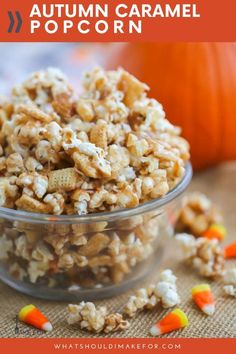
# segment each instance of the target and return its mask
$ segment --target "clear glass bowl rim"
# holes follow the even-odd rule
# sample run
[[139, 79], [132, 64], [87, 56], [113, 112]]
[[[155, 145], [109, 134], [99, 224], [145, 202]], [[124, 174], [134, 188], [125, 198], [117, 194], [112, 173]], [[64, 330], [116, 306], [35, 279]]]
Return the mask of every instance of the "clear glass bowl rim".
[[12, 209], [8, 208], [0, 207], [0, 218], [3, 218], [16, 221], [23, 221], [28, 223], [45, 224], [49, 224], [53, 223], [58, 224], [67, 224], [71, 223], [75, 224], [82, 223], [95, 223], [107, 221], [111, 222], [118, 219], [127, 218], [149, 212], [164, 206], [171, 201], [180, 195], [186, 188], [190, 182], [192, 177], [192, 167], [190, 162], [188, 162], [185, 167], [185, 172], [184, 176], [180, 182], [168, 193], [163, 197], [154, 199], [150, 201], [143, 203], [134, 208], [120, 209], [110, 212], [92, 213], [85, 216], [79, 215], [55, 215], [47, 214], [35, 213]]

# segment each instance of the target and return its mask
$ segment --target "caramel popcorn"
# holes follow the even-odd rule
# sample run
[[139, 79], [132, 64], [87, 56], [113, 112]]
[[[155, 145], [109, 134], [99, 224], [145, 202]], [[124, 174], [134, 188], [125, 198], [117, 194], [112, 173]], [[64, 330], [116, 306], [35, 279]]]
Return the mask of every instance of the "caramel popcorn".
[[236, 297], [236, 286], [232, 285], [225, 285], [223, 288], [223, 289], [225, 293], [226, 294], [232, 297]]
[[224, 256], [218, 240], [214, 239], [210, 240], [202, 237], [196, 239], [193, 235], [182, 233], [184, 234], [177, 234], [176, 239], [182, 250], [184, 255], [184, 259], [200, 272], [198, 273], [204, 276], [213, 278], [218, 277], [223, 275], [224, 271]]
[[[151, 199], [163, 196], [177, 184], [183, 176], [185, 164], [189, 157], [187, 142], [179, 136], [180, 130], [169, 123], [160, 104], [156, 101], [147, 97], [148, 87], [130, 74], [121, 69], [107, 72], [99, 68], [93, 70], [85, 76], [83, 93], [77, 96], [62, 73], [56, 69], [50, 68], [32, 74], [27, 80], [13, 89], [10, 99], [11, 109], [8, 104], [1, 104], [1, 114], [4, 118], [1, 126], [0, 135], [4, 143], [1, 147], [1, 159], [0, 164], [1, 178], [14, 176], [18, 177], [12, 185], [18, 187], [18, 192], [11, 196], [10, 203], [7, 195], [1, 199], [2, 206], [31, 211], [56, 214], [84, 214], [105, 211], [111, 211], [118, 208], [131, 208]], [[43, 210], [42, 197], [46, 205], [54, 193], [66, 193], [66, 203]], [[86, 185], [90, 186], [88, 195], [80, 201], [74, 198], [75, 190], [81, 189], [81, 195], [87, 192]], [[98, 201], [98, 194], [102, 194], [100, 201]], [[0, 184], [1, 194], [4, 194], [3, 189]], [[32, 198], [30, 204], [28, 197]]]
[[208, 197], [201, 193], [197, 192], [193, 192], [183, 198], [181, 207], [179, 211], [175, 227], [176, 231], [180, 233], [182, 232], [189, 233], [196, 237], [200, 237], [212, 224], [218, 223], [222, 223], [222, 216], [216, 206]]
[[121, 314], [117, 313], [108, 314], [106, 306], [96, 307], [94, 303], [90, 302], [82, 302], [78, 305], [68, 304], [68, 315], [67, 320], [69, 324], [78, 324], [80, 328], [89, 331], [97, 333], [103, 332], [106, 333], [114, 332], [127, 329], [129, 326], [129, 322], [123, 319], [123, 317]]
[[145, 288], [138, 289], [135, 293], [135, 295], [130, 296], [130, 297], [124, 308], [124, 313], [130, 317], [134, 317], [137, 312], [144, 309], [151, 309], [155, 307], [159, 303], [165, 308], [169, 308], [179, 304], [180, 300], [178, 293], [177, 294], [176, 281], [177, 279], [171, 270], [167, 269], [161, 273], [156, 284], [152, 284]]
[[226, 270], [224, 276], [223, 280], [226, 285], [222, 287], [225, 293], [226, 294], [232, 297], [236, 297], [236, 268], [234, 268]]
[[4, 235], [3, 236], [0, 240], [0, 260], [3, 260], [8, 258], [8, 252], [12, 250], [13, 246], [13, 242]]
[[[34, 283], [52, 284], [52, 279], [55, 286], [68, 284], [68, 288], [73, 285], [79, 285], [80, 287], [95, 286], [97, 283], [101, 285], [119, 283], [128, 275], [137, 264], [151, 256], [154, 250], [153, 243], [158, 239], [159, 231], [159, 218], [152, 218], [153, 214], [143, 216], [138, 216], [111, 224], [103, 222], [88, 224], [49, 224], [36, 227], [30, 223], [18, 221], [14, 222], [14, 229], [3, 228], [0, 238], [0, 246], [2, 243], [2, 252], [0, 256], [3, 262], [10, 267], [12, 260], [15, 264], [14, 277], [21, 276], [24, 272], [24, 279]], [[27, 196], [21, 197], [21, 201], [26, 204], [28, 209], [41, 212], [55, 208], [55, 214], [64, 202], [64, 197], [60, 193], [49, 194], [40, 202], [34, 203], [34, 198]]]
[[224, 278], [224, 282], [227, 284], [236, 285], [236, 268], [231, 268], [233, 269], [229, 269], [225, 271]]
[[[160, 216], [153, 212], [128, 217], [102, 221], [82, 222], [83, 216], [103, 212], [110, 212], [126, 208], [133, 208], [152, 199], [164, 196], [180, 182], [184, 175], [186, 163], [189, 159], [189, 145], [180, 135], [180, 129], [174, 126], [166, 119], [162, 106], [155, 100], [147, 97], [148, 87], [123, 69], [108, 72], [98, 67], [84, 76], [82, 92], [78, 95], [68, 83], [66, 77], [57, 69], [50, 68], [32, 74], [25, 82], [13, 88], [11, 96], [7, 99], [0, 100], [0, 206], [25, 211], [22, 215], [29, 215], [29, 222], [17, 220], [12, 222], [13, 233], [9, 233], [9, 223], [6, 219], [1, 226], [0, 243], [2, 247], [0, 256], [4, 265], [15, 278], [45, 286], [69, 288], [73, 287], [88, 288], [121, 282], [138, 264], [152, 255], [160, 232]], [[176, 301], [174, 285], [162, 284], [153, 289], [154, 298], [166, 306]], [[103, 331], [112, 331], [123, 327], [123, 319], [117, 314], [111, 314], [104, 320], [105, 326], [101, 325]], [[35, 216], [26, 212], [43, 214], [40, 223], [30, 223]], [[65, 222], [58, 215], [68, 215], [70, 222]], [[98, 331], [100, 325], [95, 325]]]

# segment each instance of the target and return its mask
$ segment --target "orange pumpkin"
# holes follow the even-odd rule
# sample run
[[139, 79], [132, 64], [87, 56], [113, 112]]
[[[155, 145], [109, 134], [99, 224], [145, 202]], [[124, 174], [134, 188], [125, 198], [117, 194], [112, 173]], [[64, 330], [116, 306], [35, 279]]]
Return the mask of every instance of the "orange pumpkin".
[[203, 168], [225, 160], [236, 159], [236, 43], [129, 43], [118, 47], [109, 58], [108, 67], [112, 68], [122, 66], [149, 85], [151, 89], [150, 94], [162, 103], [170, 121], [182, 127], [184, 136], [190, 141], [192, 161], [195, 168]]

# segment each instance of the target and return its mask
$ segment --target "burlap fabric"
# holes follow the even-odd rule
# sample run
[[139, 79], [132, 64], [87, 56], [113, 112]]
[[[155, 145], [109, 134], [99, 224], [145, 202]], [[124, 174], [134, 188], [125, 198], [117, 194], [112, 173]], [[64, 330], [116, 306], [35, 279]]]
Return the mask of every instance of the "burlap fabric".
[[[75, 337], [102, 337], [102, 334], [96, 335], [81, 331], [75, 326], [69, 326], [66, 322], [66, 303], [44, 301], [35, 299], [17, 292], [11, 289], [4, 284], [0, 284], [0, 337], [66, 337], [70, 338]], [[181, 296], [181, 307], [189, 317], [190, 325], [183, 330], [170, 333], [165, 337], [226, 337], [231, 338], [236, 337], [236, 299], [225, 296], [223, 292], [221, 282], [212, 282], [212, 288], [217, 300], [217, 310], [214, 316], [208, 317], [203, 314], [193, 305], [190, 295], [190, 290], [192, 286], [205, 280], [189, 269], [180, 262], [180, 256], [173, 245], [173, 241], [169, 240], [166, 245], [165, 255], [163, 261], [152, 272], [146, 282], [154, 281], [160, 269], [171, 268], [175, 272], [178, 277], [178, 289]], [[195, 175], [192, 183], [189, 189], [194, 190], [200, 190], [210, 196], [214, 201], [220, 205], [224, 213], [229, 234], [226, 243], [236, 240], [236, 165], [231, 163]], [[18, 324], [16, 329], [15, 318], [20, 308], [29, 303], [33, 303], [41, 309], [49, 318], [53, 324], [54, 330], [50, 333], [44, 333], [35, 329], [31, 329], [23, 324]], [[168, 311], [157, 308], [156, 310], [139, 313], [131, 322], [131, 328], [123, 332], [107, 335], [105, 337], [149, 337], [149, 328]], [[129, 292], [107, 300], [98, 302], [98, 304], [106, 304], [111, 311], [115, 311], [120, 310], [131, 292]], [[227, 267], [232, 267], [236, 266], [236, 261], [227, 262]]]

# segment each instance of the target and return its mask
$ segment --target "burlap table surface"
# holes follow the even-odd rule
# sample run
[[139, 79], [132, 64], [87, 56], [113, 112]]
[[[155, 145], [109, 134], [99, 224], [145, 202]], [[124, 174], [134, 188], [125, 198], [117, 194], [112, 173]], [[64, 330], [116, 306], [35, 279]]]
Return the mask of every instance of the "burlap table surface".
[[[0, 337], [62, 337], [66, 338], [79, 337], [102, 337], [102, 334], [96, 335], [81, 331], [75, 326], [69, 326], [66, 322], [66, 303], [39, 300], [19, 293], [13, 290], [0, 282]], [[190, 294], [190, 290], [192, 286], [205, 280], [189, 269], [180, 262], [180, 254], [173, 245], [173, 240], [168, 240], [163, 260], [152, 272], [146, 282], [154, 281], [161, 269], [170, 268], [174, 271], [178, 278], [178, 288], [181, 299], [180, 307], [185, 311], [189, 318], [190, 325], [183, 330], [172, 332], [165, 337], [225, 337], [232, 338], [236, 336], [236, 299], [225, 296], [222, 289], [222, 284], [220, 281], [211, 283], [213, 291], [217, 300], [217, 310], [213, 317], [209, 317], [204, 315], [195, 307], [191, 300]], [[204, 171], [195, 175], [191, 184], [188, 190], [198, 190], [204, 192], [220, 205], [224, 213], [226, 223], [229, 233], [226, 243], [236, 239], [236, 163], [231, 163]], [[15, 318], [20, 308], [29, 303], [33, 303], [41, 309], [48, 317], [53, 324], [54, 330], [50, 333], [44, 333], [35, 329], [31, 329], [23, 324], [18, 324], [18, 334], [15, 333]], [[168, 311], [158, 307], [154, 310], [140, 313], [131, 321], [131, 325], [128, 330], [108, 335], [105, 337], [149, 337], [149, 328]], [[113, 298], [102, 301], [98, 301], [97, 304], [106, 304], [111, 311], [121, 310], [131, 291]], [[227, 262], [227, 267], [231, 267], [236, 266], [236, 261]]]

